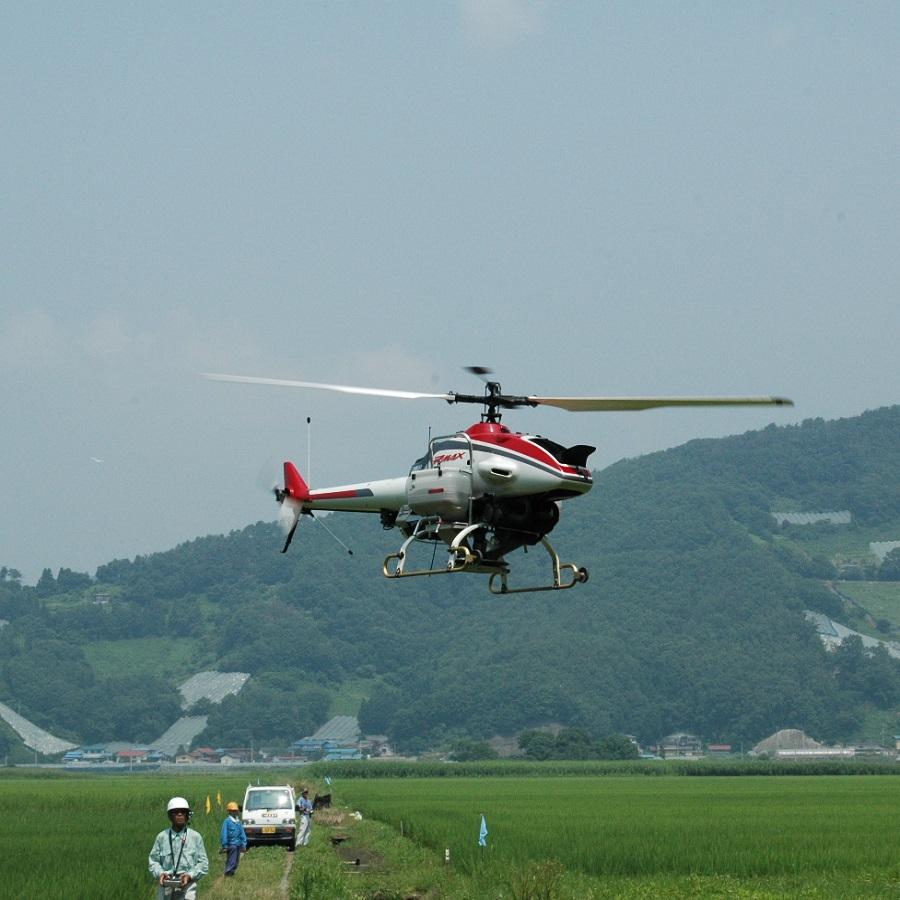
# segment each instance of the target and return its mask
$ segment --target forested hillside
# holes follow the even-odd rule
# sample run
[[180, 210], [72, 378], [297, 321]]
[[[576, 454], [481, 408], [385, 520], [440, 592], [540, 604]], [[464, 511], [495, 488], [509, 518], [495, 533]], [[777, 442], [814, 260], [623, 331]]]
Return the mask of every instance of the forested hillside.
[[[388, 734], [404, 747], [418, 749], [460, 737], [483, 738], [553, 722], [585, 728], [595, 736], [627, 731], [648, 742], [680, 728], [712, 741], [753, 742], [781, 727], [799, 727], [826, 741], [854, 738], [867, 708], [896, 706], [900, 681], [894, 659], [856, 647], [829, 656], [802, 613], [807, 607], [840, 616], [841, 602], [822, 585], [834, 572], [831, 561], [798, 550], [770, 516], [771, 509], [851, 510], [855, 528], [884, 540], [900, 539], [899, 406], [840, 421], [815, 421], [718, 440], [695, 441], [676, 449], [618, 463], [597, 474], [593, 493], [565, 505], [553, 539], [563, 558], [588, 566], [592, 579], [571, 591], [498, 597], [489, 594], [483, 576], [461, 575], [388, 581], [380, 575], [381, 559], [399, 544], [398, 532], [382, 532], [376, 517], [334, 515], [328, 523], [356, 553], [349, 558], [316, 523], [305, 520], [289, 554], [282, 556], [276, 526], [259, 523], [225, 536], [200, 538], [169, 551], [101, 566], [94, 575], [48, 569], [35, 588], [21, 586], [14, 568], [0, 569], [0, 616], [11, 623], [0, 630], [0, 698], [54, 733], [79, 740], [152, 740], [178, 715], [177, 681], [205, 667], [252, 672], [245, 691], [213, 710], [203, 743], [289, 742], [311, 731], [330, 712], [358, 712], [365, 732]], [[524, 565], [547, 565], [541, 548], [530, 551]]]

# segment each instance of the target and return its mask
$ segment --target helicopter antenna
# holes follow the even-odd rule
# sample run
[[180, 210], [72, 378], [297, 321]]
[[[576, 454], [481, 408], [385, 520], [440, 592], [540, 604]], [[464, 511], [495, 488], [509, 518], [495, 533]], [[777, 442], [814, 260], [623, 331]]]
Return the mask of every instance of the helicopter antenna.
[[350, 556], [354, 555], [352, 550], [326, 525], [323, 520], [315, 516], [310, 510], [309, 514], [317, 523], [323, 527], [326, 531], [338, 544], [345, 549]]
[[311, 417], [308, 416], [306, 420], [307, 426], [307, 477], [310, 483], [312, 483], [311, 458]]

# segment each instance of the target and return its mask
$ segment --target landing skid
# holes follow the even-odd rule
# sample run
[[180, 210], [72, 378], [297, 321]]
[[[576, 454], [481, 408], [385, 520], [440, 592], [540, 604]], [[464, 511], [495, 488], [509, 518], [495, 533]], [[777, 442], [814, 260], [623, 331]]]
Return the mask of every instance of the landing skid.
[[[515, 588], [508, 585], [508, 569], [504, 572], [495, 572], [490, 576], [488, 585], [491, 593], [497, 595], [550, 591], [570, 589], [578, 584], [587, 583], [589, 576], [588, 570], [583, 567], [579, 567], [572, 563], [561, 563], [558, 555], [545, 536], [540, 541], [551, 557], [553, 582], [551, 585]], [[564, 582], [562, 578], [562, 572], [570, 573], [571, 577]], [[495, 583], [499, 576], [499, 586]]]
[[[488, 561], [483, 559], [469, 548], [466, 539], [477, 530], [485, 528], [484, 524], [448, 523], [436, 517], [426, 517], [418, 520], [398, 552], [390, 554], [385, 558], [383, 565], [383, 574], [389, 578], [395, 578], [447, 574], [464, 571], [495, 574], [510, 571], [504, 561]], [[428, 541], [447, 540], [452, 533], [454, 535], [448, 546], [449, 559], [444, 566], [408, 571], [406, 567], [410, 547], [417, 541]], [[396, 564], [391, 566], [393, 560]]]
[[[485, 574], [489, 575], [489, 591], [496, 595], [569, 589], [588, 580], [588, 570], [571, 563], [562, 563], [558, 555], [546, 537], [540, 538], [551, 559], [553, 584], [528, 587], [511, 587], [508, 582], [510, 567], [504, 559], [486, 560], [477, 552], [472, 550], [466, 540], [478, 531], [488, 529], [484, 523], [447, 523], [436, 517], [425, 517], [418, 520], [399, 550], [384, 558], [383, 575], [388, 578], [428, 576], [466, 572]], [[448, 541], [448, 560], [444, 566], [411, 570], [406, 569], [410, 547], [417, 541], [438, 541]], [[563, 572], [571, 576], [563, 581]]]

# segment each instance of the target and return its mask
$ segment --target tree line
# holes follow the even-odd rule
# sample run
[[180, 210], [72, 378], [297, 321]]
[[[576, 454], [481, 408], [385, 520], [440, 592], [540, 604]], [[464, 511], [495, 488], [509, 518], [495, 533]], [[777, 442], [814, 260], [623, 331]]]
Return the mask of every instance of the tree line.
[[[887, 654], [851, 642], [829, 655], [802, 611], [809, 608], [839, 617], [841, 601], [821, 586], [830, 562], [803, 555], [783, 542], [770, 512], [774, 497], [790, 497], [805, 509], [849, 508], [860, 522], [900, 522], [900, 491], [894, 474], [900, 406], [837, 422], [815, 422], [701, 442], [613, 465], [597, 474], [594, 492], [566, 505], [553, 539], [565, 557], [589, 565], [590, 582], [561, 594], [491, 596], [480, 577], [468, 575], [390, 582], [380, 576], [380, 560], [396, 546], [397, 534], [382, 532], [369, 518], [335, 515], [331, 524], [356, 553], [342, 557], [320, 529], [310, 529], [282, 556], [275, 524], [261, 522], [225, 535], [200, 538], [167, 551], [108, 563], [89, 574], [48, 568], [33, 588], [9, 565], [0, 573], [0, 677], [0, 700], [16, 704], [37, 724], [77, 741], [156, 738], [181, 712], [178, 681], [204, 668], [245, 671], [253, 676], [240, 695], [203, 710], [211, 716], [203, 742], [234, 746], [270, 737], [287, 743], [310, 732], [349, 689], [366, 697], [358, 714], [364, 732], [387, 734], [403, 750], [459, 745], [557, 723], [597, 741], [611, 734], [633, 734], [646, 744], [680, 729], [723, 743], [754, 742], [783, 726], [802, 728], [822, 741], [853, 740], [869, 708], [889, 709], [897, 703], [898, 666]], [[123, 640], [176, 638], [192, 649], [174, 670], [100, 675], [88, 657]]]

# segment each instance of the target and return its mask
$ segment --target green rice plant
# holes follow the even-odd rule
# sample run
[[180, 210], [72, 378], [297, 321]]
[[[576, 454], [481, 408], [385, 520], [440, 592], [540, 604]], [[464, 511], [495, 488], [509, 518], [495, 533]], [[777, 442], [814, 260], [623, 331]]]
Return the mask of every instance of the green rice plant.
[[510, 900], [558, 900], [561, 882], [564, 874], [564, 867], [557, 860], [550, 859], [536, 862], [532, 862], [523, 867], [515, 867], [505, 880], [510, 892]]
[[290, 900], [345, 900], [349, 895], [349, 887], [343, 874], [335, 869], [334, 865], [321, 859], [310, 861], [304, 861], [299, 867], [298, 872], [293, 876], [290, 892]]
[[[890, 776], [707, 778], [620, 776], [368, 779], [335, 781], [331, 789], [337, 800], [363, 812], [363, 822], [336, 825], [368, 852], [371, 866], [352, 876], [330, 845], [328, 818], [315, 825], [310, 846], [291, 855], [278, 848], [255, 848], [243, 860], [236, 879], [222, 879], [223, 858], [216, 853], [222, 816], [215, 799], [241, 799], [248, 775], [213, 772], [209, 774], [124, 776], [0, 775], [0, 794], [5, 814], [0, 823], [4, 888], [10, 895], [36, 898], [153, 897], [155, 888], [147, 870], [147, 857], [154, 835], [166, 826], [165, 803], [172, 794], [186, 795], [196, 809], [192, 825], [203, 834], [212, 866], [199, 891], [203, 900], [273, 900], [286, 896], [316, 900], [369, 900], [413, 896], [435, 900], [511, 900], [516, 897], [592, 900], [707, 897], [752, 898], [827, 898], [900, 896], [900, 870], [895, 847], [900, 781]], [[488, 847], [477, 846], [481, 813], [489, 823]], [[290, 860], [294, 860], [286, 892], [280, 888]], [[298, 779], [266, 773], [265, 780]], [[444, 849], [451, 850], [451, 865], [444, 865]], [[214, 806], [208, 816], [204, 808], [207, 795]]]
[[[216, 796], [220, 792], [224, 801], [242, 798], [247, 777], [221, 774], [173, 776], [72, 776], [67, 773], [59, 777], [3, 777], [0, 781], [0, 796], [5, 814], [0, 820], [0, 844], [3, 848], [3, 872], [8, 884], [14, 885], [14, 896], [94, 900], [98, 896], [139, 898], [154, 896], [154, 886], [148, 870], [148, 855], [156, 834], [168, 825], [165, 810], [167, 800], [174, 795], [185, 795], [195, 808], [191, 825], [202, 834], [210, 860], [210, 881], [223, 870], [223, 860], [217, 855], [219, 829], [225, 812], [217, 807]], [[208, 816], [204, 810], [208, 795], [214, 807]]]
[[578, 776], [614, 776], [637, 775], [653, 777], [672, 776], [703, 777], [707, 776], [838, 775], [900, 775], [900, 762], [886, 758], [831, 760], [795, 760], [730, 758], [697, 760], [558, 761], [502, 760], [460, 763], [440, 761], [361, 761], [319, 762], [307, 769], [308, 776], [320, 780], [327, 777], [340, 781], [407, 778], [472, 778], [476, 777], [543, 778]]
[[[340, 785], [340, 799], [393, 826], [436, 852], [450, 846], [456, 867], [468, 872], [499, 863], [525, 865], [548, 858], [558, 859], [566, 869], [595, 878], [645, 878], [657, 876], [729, 876], [743, 879], [831, 873], [888, 872], [896, 868], [892, 828], [900, 799], [900, 783], [892, 778], [781, 778], [726, 779], [640, 778], [495, 779], [389, 781], [349, 781]], [[489, 828], [487, 851], [476, 846], [481, 813], [485, 813]]]

